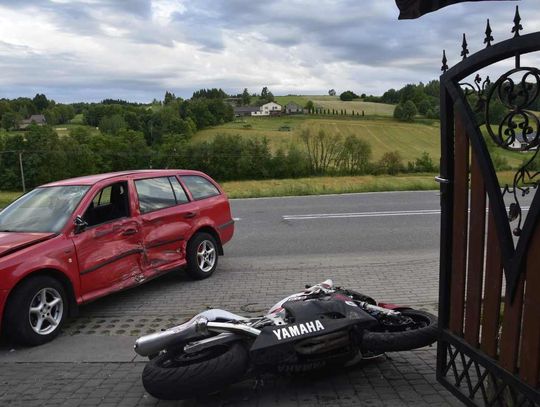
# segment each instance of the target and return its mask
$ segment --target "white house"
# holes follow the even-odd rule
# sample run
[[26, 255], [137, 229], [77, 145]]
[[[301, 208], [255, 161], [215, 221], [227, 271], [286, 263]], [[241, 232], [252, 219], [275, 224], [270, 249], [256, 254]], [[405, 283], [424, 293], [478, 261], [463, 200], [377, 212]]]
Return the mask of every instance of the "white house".
[[259, 111], [253, 112], [250, 114], [253, 116], [267, 116], [280, 114], [282, 110], [282, 106], [274, 102], [270, 102], [261, 106]]
[[[527, 148], [528, 145], [536, 139], [537, 135], [534, 131], [533, 133], [528, 134], [525, 139], [524, 135], [522, 133], [518, 134], [515, 135], [515, 139], [514, 140], [509, 146], [511, 148], [516, 149]], [[531, 150], [535, 150], [539, 147], [536, 146], [531, 148], [529, 149]]]

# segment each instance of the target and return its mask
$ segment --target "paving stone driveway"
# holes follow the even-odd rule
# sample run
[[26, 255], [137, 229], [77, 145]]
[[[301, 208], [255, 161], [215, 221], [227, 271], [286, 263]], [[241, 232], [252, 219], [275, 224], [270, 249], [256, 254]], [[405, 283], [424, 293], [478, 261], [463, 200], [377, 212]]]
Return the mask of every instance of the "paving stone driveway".
[[[218, 307], [246, 315], [260, 314], [284, 296], [301, 289], [307, 283], [315, 283], [331, 277], [336, 284], [367, 293], [379, 300], [408, 304], [434, 311], [437, 295], [438, 259], [434, 253], [406, 254], [356, 257], [287, 258], [281, 261], [274, 258], [252, 258], [248, 260], [222, 257], [219, 271], [210, 279], [196, 282], [190, 281], [181, 273], [173, 273], [134, 289], [105, 298], [82, 308], [80, 317], [69, 322], [58, 343], [66, 349], [50, 348], [59, 353], [32, 358], [31, 350], [13, 349], [6, 343], [0, 343], [0, 406], [86, 405], [115, 406], [158, 405], [201, 406], [219, 405], [236, 406], [298, 406], [302, 405], [339, 406], [443, 406], [460, 404], [434, 380], [435, 347], [394, 354], [387, 359], [381, 358], [356, 367], [313, 377], [268, 377], [262, 387], [255, 389], [252, 379], [235, 385], [219, 395], [182, 402], [165, 402], [156, 400], [144, 392], [140, 380], [140, 374], [144, 366], [142, 359], [135, 357], [113, 362], [107, 361], [98, 355], [100, 346], [105, 356], [109, 342], [121, 343], [129, 356], [128, 348], [138, 335], [168, 327], [204, 309]], [[84, 347], [90, 341], [97, 354], [78, 358], [77, 346]], [[74, 354], [73, 360], [64, 361], [66, 355]]]

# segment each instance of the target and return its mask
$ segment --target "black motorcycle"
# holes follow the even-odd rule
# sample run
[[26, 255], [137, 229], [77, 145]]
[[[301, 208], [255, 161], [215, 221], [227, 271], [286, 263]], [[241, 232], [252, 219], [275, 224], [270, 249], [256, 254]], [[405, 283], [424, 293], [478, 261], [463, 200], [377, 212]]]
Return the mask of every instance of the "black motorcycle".
[[437, 337], [436, 318], [427, 312], [377, 302], [370, 297], [354, 291], [333, 286], [331, 279], [309, 287], [304, 291], [287, 297], [272, 307], [266, 316], [249, 318], [218, 309], [208, 310], [197, 315], [185, 323], [161, 332], [143, 336], [136, 341], [135, 350], [138, 354], [150, 358], [142, 374], [143, 386], [153, 396], [160, 399], [184, 399], [217, 392], [227, 386], [250, 376], [269, 372], [276, 373], [299, 373], [339, 366], [351, 366], [366, 358], [389, 352], [410, 350], [432, 344]]

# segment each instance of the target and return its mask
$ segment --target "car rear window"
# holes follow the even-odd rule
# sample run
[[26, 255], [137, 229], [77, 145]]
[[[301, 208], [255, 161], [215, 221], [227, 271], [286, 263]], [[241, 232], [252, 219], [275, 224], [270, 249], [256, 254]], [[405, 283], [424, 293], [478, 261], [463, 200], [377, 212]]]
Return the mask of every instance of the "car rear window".
[[182, 176], [181, 178], [184, 183], [191, 193], [193, 199], [198, 200], [218, 195], [221, 194], [217, 187], [205, 178], [198, 176], [192, 175], [194, 176]]
[[176, 198], [175, 193], [168, 177], [159, 177], [161, 178], [156, 178], [137, 180], [135, 182], [137, 192], [139, 201], [139, 205], [141, 213], [145, 213], [173, 206], [180, 202]]

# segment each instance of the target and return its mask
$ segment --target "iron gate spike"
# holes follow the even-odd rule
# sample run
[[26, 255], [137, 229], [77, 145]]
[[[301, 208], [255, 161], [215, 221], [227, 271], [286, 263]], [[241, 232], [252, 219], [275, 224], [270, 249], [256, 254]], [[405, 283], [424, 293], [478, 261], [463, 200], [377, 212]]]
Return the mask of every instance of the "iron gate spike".
[[462, 49], [461, 55], [463, 58], [463, 60], [467, 58], [467, 56], [469, 53], [469, 51], [467, 47], [468, 45], [466, 39], [466, 35], [464, 32], [463, 36]]
[[520, 24], [521, 20], [521, 18], [519, 12], [519, 8], [520, 7], [516, 6], [516, 10], [515, 15], [513, 22], [514, 22], [514, 27], [513, 27], [511, 32], [514, 33], [514, 38], [520, 36], [520, 31], [523, 30], [523, 26]]
[[442, 70], [444, 74], [448, 69], [449, 68], [447, 64], [447, 60], [445, 52], [445, 50], [443, 50], [443, 54], [442, 63], [441, 72]]
[[487, 19], [487, 23], [486, 30], [485, 32], [486, 36], [484, 40], [484, 44], [486, 44], [486, 48], [491, 46], [491, 43], [494, 39], [492, 35], [492, 28], [491, 30], [489, 19]]

